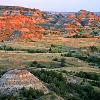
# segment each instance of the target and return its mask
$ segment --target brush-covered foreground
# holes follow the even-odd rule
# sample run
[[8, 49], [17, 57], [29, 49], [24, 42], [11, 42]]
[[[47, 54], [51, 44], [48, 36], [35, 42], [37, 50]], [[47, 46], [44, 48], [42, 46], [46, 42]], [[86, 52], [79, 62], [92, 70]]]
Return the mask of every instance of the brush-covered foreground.
[[79, 44], [79, 40], [74, 38], [70, 40], [77, 41], [77, 45], [73, 46], [71, 42], [69, 45], [69, 42], [61, 42], [57, 43], [41, 41], [35, 42], [13, 42], [15, 43], [9, 42], [1, 43], [0, 50], [0, 77], [6, 72], [9, 70], [17, 68], [18, 69], [25, 69], [29, 71], [36, 76], [42, 81], [43, 81], [46, 86], [49, 90], [50, 92], [47, 94], [43, 94], [42, 91], [35, 90], [30, 88], [29, 90], [28, 90], [24, 88], [17, 93], [15, 94], [7, 95], [9, 96], [0, 94], [0, 99], [3, 100], [34, 100], [32, 99], [41, 100], [99, 100], [100, 96], [100, 49], [99, 40], [97, 41], [93, 41], [94, 44], [88, 46], [88, 43], [91, 43], [91, 40], [87, 42], [80, 42]]

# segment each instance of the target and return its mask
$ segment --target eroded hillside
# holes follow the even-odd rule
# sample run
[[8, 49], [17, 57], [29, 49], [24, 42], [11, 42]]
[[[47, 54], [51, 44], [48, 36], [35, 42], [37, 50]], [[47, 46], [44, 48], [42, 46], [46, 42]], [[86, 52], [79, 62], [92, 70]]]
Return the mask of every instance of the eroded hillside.
[[42, 39], [51, 39], [52, 37], [55, 38], [57, 37], [58, 38], [60, 37], [64, 39], [65, 37], [65, 39], [69, 37], [85, 38], [90, 37], [88, 38], [95, 37], [99, 37], [100, 35], [100, 16], [97, 16], [95, 13], [84, 10], [81, 10], [77, 13], [56, 13], [50, 12], [52, 13], [44, 12], [43, 12], [37, 9], [31, 9], [22, 7], [12, 6], [0, 6], [0, 41], [7, 40], [19, 40], [24, 41], [22, 40], [29, 41], [36, 41]]
[[0, 35], [0, 41], [5, 40], [10, 40], [14, 38], [14, 39], [16, 38], [16, 34], [22, 38], [20, 39], [40, 39], [42, 38], [42, 34], [44, 30], [43, 28], [35, 24], [41, 23], [45, 23], [47, 21], [44, 19], [44, 15], [43, 12], [42, 12], [39, 10], [35, 9], [31, 9], [19, 7], [8, 7], [10, 6], [5, 7], [1, 6], [0, 9], [0, 31], [1, 35], [0, 33], [1, 37]]

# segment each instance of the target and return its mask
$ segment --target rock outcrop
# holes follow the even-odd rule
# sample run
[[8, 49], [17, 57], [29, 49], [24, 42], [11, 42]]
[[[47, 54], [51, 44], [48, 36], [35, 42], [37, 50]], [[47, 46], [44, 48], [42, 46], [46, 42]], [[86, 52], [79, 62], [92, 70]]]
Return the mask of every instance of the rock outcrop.
[[35, 89], [43, 91], [44, 93], [48, 93], [48, 90], [39, 79], [32, 74], [26, 70], [20, 70], [14, 69], [16, 70], [11, 70], [7, 72], [1, 77], [0, 82], [0, 92], [4, 94], [14, 93], [15, 92], [19, 90], [24, 87], [27, 89], [31, 88], [30, 87]]

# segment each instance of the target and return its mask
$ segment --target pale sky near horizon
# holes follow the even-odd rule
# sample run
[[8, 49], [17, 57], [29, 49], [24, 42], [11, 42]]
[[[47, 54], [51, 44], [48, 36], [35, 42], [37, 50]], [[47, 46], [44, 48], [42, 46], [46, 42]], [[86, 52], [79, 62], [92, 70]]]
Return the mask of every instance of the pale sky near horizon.
[[58, 11], [56, 12], [60, 11], [62, 12], [73, 11], [78, 11], [82, 9], [88, 10], [91, 11], [100, 12], [100, 0], [0, 0], [0, 5], [4, 5], [15, 6], [21, 6], [31, 8], [35, 8], [45, 11]]

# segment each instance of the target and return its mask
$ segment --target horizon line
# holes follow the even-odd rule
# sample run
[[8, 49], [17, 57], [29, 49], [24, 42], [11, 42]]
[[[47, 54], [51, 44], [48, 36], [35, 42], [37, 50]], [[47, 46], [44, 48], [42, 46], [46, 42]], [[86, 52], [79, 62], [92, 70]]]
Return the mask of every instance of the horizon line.
[[58, 11], [48, 10], [44, 10], [37, 8], [28, 7], [24, 6], [12, 5], [0, 5], [0, 6], [4, 6], [7, 7], [5, 6], [12, 7], [19, 7], [31, 9], [36, 9], [40, 10], [44, 12], [54, 12], [59, 13], [60, 12], [61, 13], [66, 12], [64, 13], [69, 12], [74, 13], [79, 11], [84, 10], [91, 12], [96, 12], [94, 13], [98, 12], [96, 13], [100, 12], [100, 11], [92, 11], [84, 9], [81, 9], [77, 11]]

